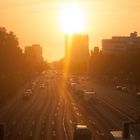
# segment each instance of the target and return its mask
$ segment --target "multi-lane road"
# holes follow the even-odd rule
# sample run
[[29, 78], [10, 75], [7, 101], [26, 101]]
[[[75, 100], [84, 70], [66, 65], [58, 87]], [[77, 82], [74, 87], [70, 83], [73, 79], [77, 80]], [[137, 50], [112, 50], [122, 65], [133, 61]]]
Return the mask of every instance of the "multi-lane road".
[[[137, 119], [140, 114], [140, 100], [128, 94], [123, 94], [119, 91], [118, 91], [113, 87], [101, 84], [88, 80], [80, 82], [87, 88], [94, 88], [97, 94], [90, 102], [86, 102], [82, 99], [77, 96], [74, 92], [68, 88], [63, 77], [52, 72], [46, 72], [30, 81], [21, 89], [17, 95], [8, 101], [4, 104], [0, 106], [0, 123], [4, 123], [6, 128], [5, 131], [5, 139], [8, 140], [72, 140], [73, 136], [74, 128], [76, 124], [86, 124], [90, 129], [92, 133], [92, 138], [96, 140], [109, 140], [110, 134], [108, 133], [112, 130], [122, 130], [122, 121], [132, 121]], [[136, 132], [136, 129], [139, 129], [138, 126], [133, 126], [132, 133], [136, 135], [136, 140], [140, 139]], [[32, 94], [25, 98], [24, 95], [27, 89], [32, 89]]]

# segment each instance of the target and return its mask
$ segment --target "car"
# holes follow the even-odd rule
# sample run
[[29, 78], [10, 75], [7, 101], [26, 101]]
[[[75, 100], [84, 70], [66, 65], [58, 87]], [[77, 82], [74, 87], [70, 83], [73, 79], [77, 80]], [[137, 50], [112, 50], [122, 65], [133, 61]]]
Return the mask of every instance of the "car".
[[92, 134], [90, 130], [87, 126], [88, 125], [78, 125], [80, 124], [76, 125], [74, 132], [73, 137], [74, 140], [91, 140], [92, 138]]
[[85, 80], [89, 80], [91, 79], [87, 76], [86, 78], [85, 76]]
[[23, 98], [27, 98], [31, 96], [32, 94], [32, 90], [31, 89], [27, 89], [27, 91], [26, 89], [23, 95]]
[[45, 87], [45, 85], [44, 84], [40, 84], [40, 89], [44, 89]]
[[140, 97], [140, 91], [137, 92], [137, 97]]
[[24, 92], [27, 94], [32, 95], [32, 89], [28, 89]]
[[127, 87], [122, 87], [121, 91], [122, 89], [122, 92], [128, 92], [128, 91]]
[[28, 98], [29, 97], [28, 94], [24, 94], [23, 97], [24, 98]]
[[121, 90], [122, 88], [122, 86], [118, 85], [116, 87], [117, 90]]
[[48, 83], [50, 82], [46, 81], [46, 85], [50, 84]]

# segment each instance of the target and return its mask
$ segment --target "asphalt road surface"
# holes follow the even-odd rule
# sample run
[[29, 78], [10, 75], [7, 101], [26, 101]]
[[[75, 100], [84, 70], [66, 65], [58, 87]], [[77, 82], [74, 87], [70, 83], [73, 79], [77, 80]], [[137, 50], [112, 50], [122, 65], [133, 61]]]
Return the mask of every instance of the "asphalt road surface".
[[[0, 106], [0, 123], [4, 123], [6, 128], [5, 133], [5, 139], [8, 140], [72, 140], [73, 136], [74, 128], [76, 124], [86, 124], [90, 129], [92, 133], [92, 140], [109, 140], [111, 130], [121, 130], [123, 121], [132, 121], [137, 119], [140, 114], [140, 100], [135, 98], [130, 95], [125, 93], [123, 94], [119, 91], [118, 91], [113, 87], [105, 85], [100, 84], [92, 81], [86, 80], [81, 82], [87, 89], [92, 87], [96, 90], [97, 94], [93, 99], [88, 102], [83, 100], [82, 98], [75, 94], [72, 90], [68, 88], [65, 81], [63, 77], [52, 72], [46, 72], [35, 78], [27, 83], [19, 92], [16, 97], [11, 99], [4, 104]], [[137, 128], [139, 131], [139, 126], [132, 126], [132, 132], [135, 136], [137, 140], [140, 138], [137, 132]], [[32, 90], [32, 94], [27, 97], [23, 97], [28, 88]]]

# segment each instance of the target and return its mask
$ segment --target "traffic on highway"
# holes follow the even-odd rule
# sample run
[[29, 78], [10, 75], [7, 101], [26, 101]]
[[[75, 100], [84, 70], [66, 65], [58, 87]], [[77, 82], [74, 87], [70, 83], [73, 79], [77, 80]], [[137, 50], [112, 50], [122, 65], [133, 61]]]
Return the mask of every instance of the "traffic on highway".
[[63, 74], [59, 74], [55, 71], [52, 70], [43, 72], [27, 83], [26, 83], [22, 89], [20, 89], [17, 95], [4, 104], [0, 104], [0, 125], [3, 126], [4, 132], [4, 139], [7, 140], [117, 140], [112, 135], [114, 131], [118, 134], [122, 131], [123, 134], [123, 122], [130, 122], [129, 129], [129, 134], [133, 139], [138, 140], [140, 139], [140, 133], [139, 135], [140, 127], [139, 121], [140, 109], [140, 101], [139, 97], [129, 94], [130, 90], [126, 87], [120, 85], [110, 86], [109, 85], [96, 82], [92, 79], [83, 76], [71, 75], [64, 77]]

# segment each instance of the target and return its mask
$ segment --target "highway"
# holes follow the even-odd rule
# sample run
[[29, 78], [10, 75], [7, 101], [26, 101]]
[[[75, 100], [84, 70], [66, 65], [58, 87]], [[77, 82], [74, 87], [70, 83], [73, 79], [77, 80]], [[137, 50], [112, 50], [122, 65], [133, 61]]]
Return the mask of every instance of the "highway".
[[[72, 90], [68, 88], [64, 79], [61, 75], [58, 75], [50, 71], [41, 74], [27, 83], [23, 88], [19, 90], [18, 94], [13, 98], [8, 101], [4, 104], [0, 106], [0, 123], [4, 123], [6, 127], [5, 138], [7, 140], [72, 140], [73, 136], [74, 128], [76, 124], [86, 124], [90, 129], [92, 133], [92, 139], [99, 140], [109, 140], [111, 130], [121, 130], [123, 121], [133, 121], [137, 119], [140, 114], [140, 101], [132, 95], [127, 95], [127, 93], [122, 93], [111, 86], [105, 85], [100, 84], [90, 80], [82, 81], [81, 82], [87, 89], [93, 87], [97, 93], [94, 99], [93, 98], [90, 102], [86, 102], [81, 98], [75, 94]], [[24, 94], [27, 89], [32, 89], [32, 95], [24, 99]], [[139, 135], [137, 135], [136, 130], [137, 128], [133, 128], [132, 133], [136, 136], [136, 140], [140, 139]]]

